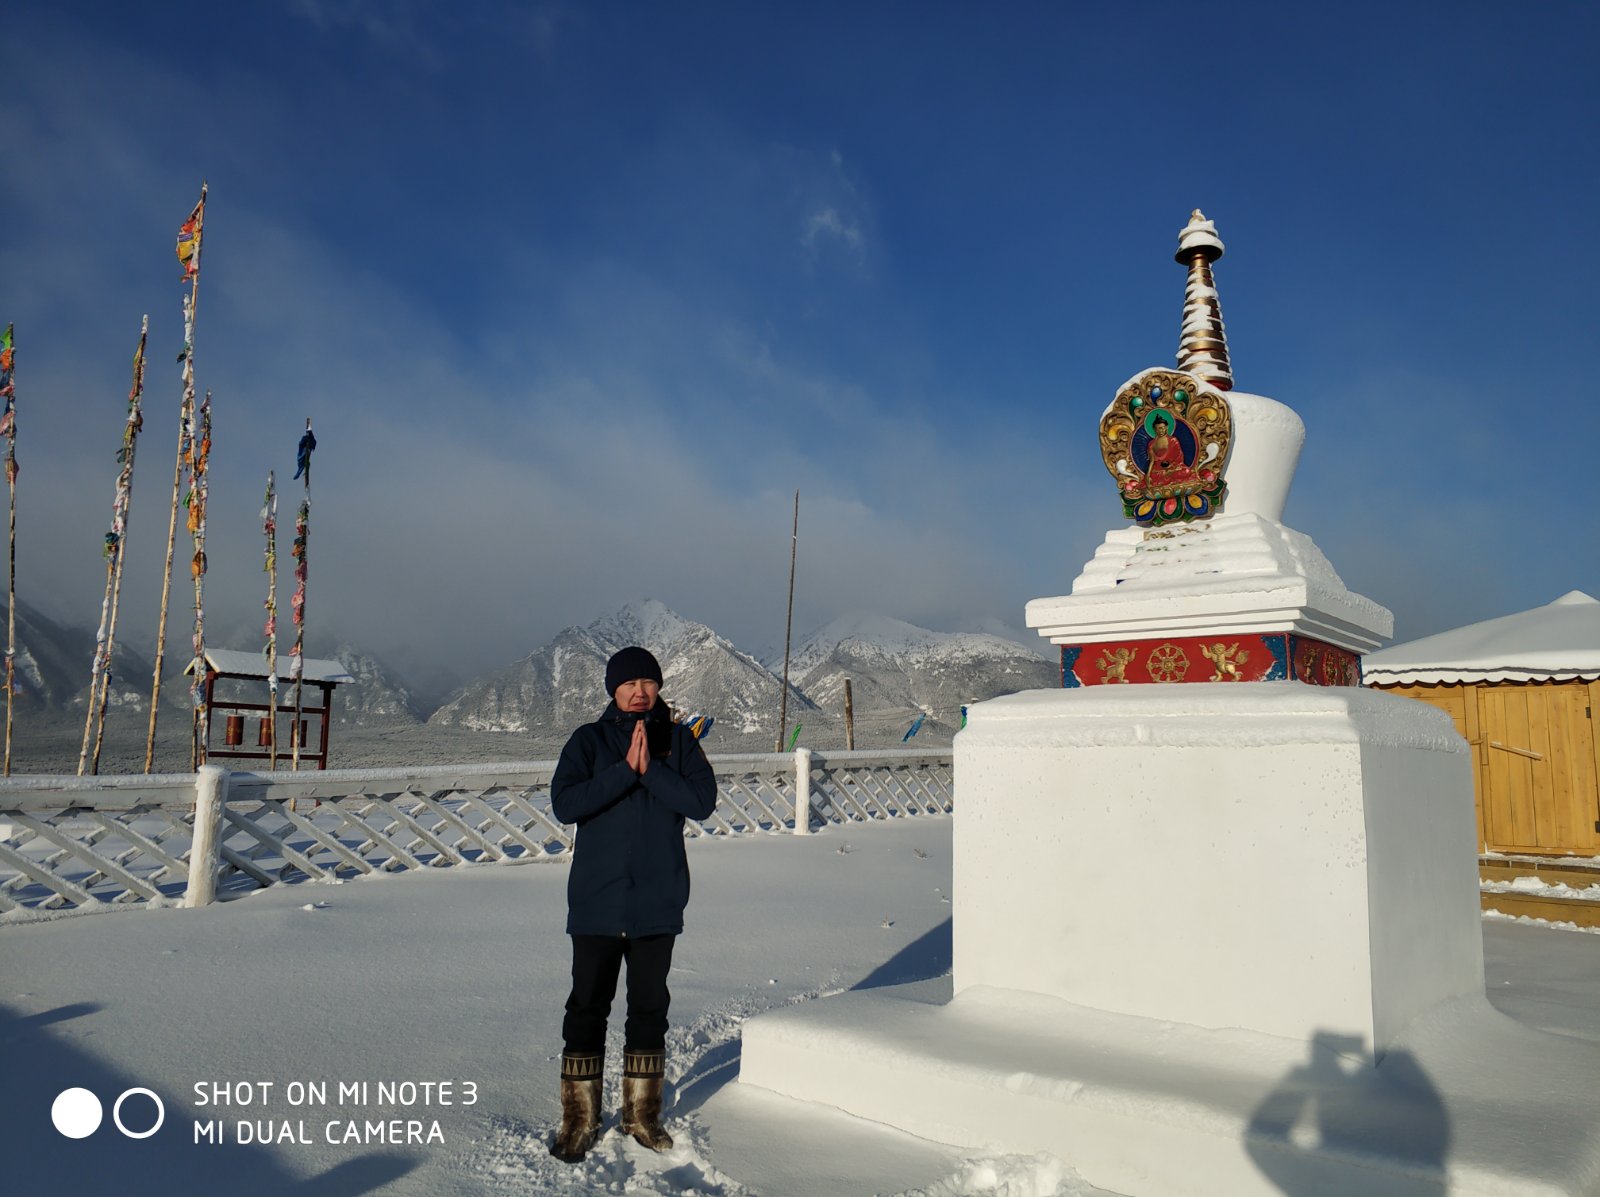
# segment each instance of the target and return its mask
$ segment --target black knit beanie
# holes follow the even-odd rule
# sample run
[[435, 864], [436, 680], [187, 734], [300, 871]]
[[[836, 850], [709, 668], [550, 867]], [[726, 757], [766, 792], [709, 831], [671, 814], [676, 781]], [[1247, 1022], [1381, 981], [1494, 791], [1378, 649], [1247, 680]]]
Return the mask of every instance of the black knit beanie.
[[663, 680], [661, 669], [655, 657], [646, 648], [631, 646], [616, 652], [608, 661], [605, 673], [605, 688], [608, 696], [614, 696], [617, 687], [626, 682], [644, 679], [653, 680], [659, 686]]

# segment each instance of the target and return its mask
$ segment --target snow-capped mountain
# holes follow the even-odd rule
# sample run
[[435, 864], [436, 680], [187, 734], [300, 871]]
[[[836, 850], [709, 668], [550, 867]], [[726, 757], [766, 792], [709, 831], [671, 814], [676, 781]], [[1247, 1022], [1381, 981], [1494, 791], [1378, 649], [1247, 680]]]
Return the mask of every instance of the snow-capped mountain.
[[[782, 659], [763, 663], [705, 625], [679, 615], [655, 600], [632, 603], [581, 627], [568, 627], [530, 655], [455, 692], [426, 722], [437, 728], [529, 735], [531, 752], [557, 749], [574, 727], [593, 719], [604, 706], [603, 671], [610, 654], [629, 644], [645, 644], [659, 657], [666, 672], [662, 695], [683, 715], [706, 713], [716, 718], [712, 751], [767, 751], [776, 739]], [[1059, 685], [1058, 665], [1003, 634], [935, 632], [884, 616], [852, 615], [836, 620], [800, 642], [790, 661], [787, 731], [804, 724], [800, 742], [820, 749], [843, 745], [843, 682], [851, 678], [856, 742], [861, 747], [898, 743], [912, 722], [925, 713], [918, 742], [947, 737], [959, 726], [961, 705], [1016, 690]], [[93, 645], [93, 630], [64, 626], [19, 602], [17, 672], [19, 693], [54, 720], [83, 717]], [[387, 663], [345, 642], [332, 652], [356, 680], [338, 688], [334, 716], [343, 724], [382, 726], [417, 722], [427, 709]], [[111, 694], [112, 707], [147, 711], [151, 664], [119, 644]], [[188, 692], [170, 643], [162, 704], [186, 705]], [[222, 644], [247, 641], [256, 634], [252, 626]]]
[[420, 720], [420, 712], [411, 691], [382, 663], [375, 658], [347, 644], [340, 644], [334, 655], [355, 680], [339, 687], [334, 702], [335, 716], [340, 722], [362, 724], [387, 723], [414, 723]]
[[[75, 712], [82, 720], [87, 700], [95, 649], [95, 630], [61, 625], [20, 600], [16, 612], [16, 652], [13, 674], [19, 698], [48, 710]], [[152, 684], [153, 664], [120, 642], [113, 651], [111, 684], [108, 690], [108, 706], [147, 712]], [[0, 602], [0, 644], [4, 639], [5, 606]], [[174, 660], [170, 648], [166, 660]]]
[[841, 617], [809, 636], [791, 656], [789, 678], [817, 705], [829, 711], [842, 709], [845, 678], [851, 679], [853, 705], [858, 718], [865, 714], [924, 711], [945, 726], [959, 727], [960, 706], [1020, 690], [1060, 685], [1059, 666], [1026, 646], [990, 633], [935, 632], [890, 617], [857, 614]]
[[[592, 720], [605, 705], [603, 679], [606, 660], [619, 649], [635, 643], [649, 648], [664, 665], [663, 697], [682, 713], [710, 712], [716, 716], [718, 731], [730, 736], [775, 732], [780, 680], [757, 660], [708, 627], [678, 615], [657, 600], [648, 600], [620, 608], [584, 627], [568, 627], [541, 648], [510, 667], [466, 687], [430, 717], [429, 723], [477, 730], [521, 732], [546, 741], [562, 741], [578, 724]], [[788, 705], [791, 719], [803, 718], [815, 709], [792, 685]]]

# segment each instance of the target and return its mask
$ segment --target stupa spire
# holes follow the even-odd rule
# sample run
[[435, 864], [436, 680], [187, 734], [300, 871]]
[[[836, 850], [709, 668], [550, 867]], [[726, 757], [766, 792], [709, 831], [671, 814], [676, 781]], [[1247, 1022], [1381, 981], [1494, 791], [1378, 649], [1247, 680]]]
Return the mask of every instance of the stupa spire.
[[1197, 207], [1180, 235], [1175, 260], [1189, 269], [1177, 360], [1178, 369], [1196, 376], [1223, 391], [1231, 390], [1233, 382], [1220, 302], [1211, 271], [1211, 264], [1223, 255], [1225, 247], [1216, 232], [1215, 226]]

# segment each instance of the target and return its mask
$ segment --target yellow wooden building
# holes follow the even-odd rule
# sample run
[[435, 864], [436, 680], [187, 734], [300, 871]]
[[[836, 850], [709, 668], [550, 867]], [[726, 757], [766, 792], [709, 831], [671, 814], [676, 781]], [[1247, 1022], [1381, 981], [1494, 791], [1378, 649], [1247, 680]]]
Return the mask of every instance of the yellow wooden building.
[[1600, 690], [1600, 600], [1574, 590], [1547, 605], [1449, 631], [1372, 653], [1363, 659], [1363, 681], [1374, 688], [1422, 700], [1447, 712], [1472, 748], [1480, 848], [1487, 853], [1600, 856]]

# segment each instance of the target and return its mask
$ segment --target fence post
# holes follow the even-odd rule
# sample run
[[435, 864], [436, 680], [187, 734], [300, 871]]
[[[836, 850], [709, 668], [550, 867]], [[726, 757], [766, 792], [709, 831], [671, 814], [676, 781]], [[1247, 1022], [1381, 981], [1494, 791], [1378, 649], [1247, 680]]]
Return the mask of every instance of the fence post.
[[190, 851], [189, 876], [183, 903], [185, 907], [198, 907], [214, 902], [220, 831], [230, 772], [221, 766], [208, 764], [200, 768], [196, 775], [194, 830]]
[[812, 753], [810, 749], [801, 747], [795, 750], [796, 793], [794, 833], [798, 835], [809, 835], [811, 766]]

